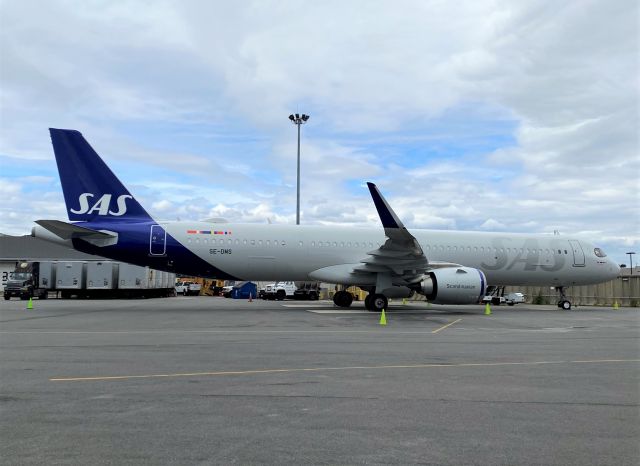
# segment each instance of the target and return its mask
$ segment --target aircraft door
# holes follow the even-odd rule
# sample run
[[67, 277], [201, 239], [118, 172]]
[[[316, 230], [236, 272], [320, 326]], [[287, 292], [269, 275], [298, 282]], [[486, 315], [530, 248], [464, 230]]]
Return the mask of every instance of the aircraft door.
[[570, 246], [573, 253], [574, 263], [573, 261], [573, 266], [580, 267], [585, 267], [585, 257], [584, 252], [578, 240], [569, 240]]
[[159, 225], [152, 225], [150, 233], [150, 254], [158, 256], [165, 255], [166, 251], [166, 231]]

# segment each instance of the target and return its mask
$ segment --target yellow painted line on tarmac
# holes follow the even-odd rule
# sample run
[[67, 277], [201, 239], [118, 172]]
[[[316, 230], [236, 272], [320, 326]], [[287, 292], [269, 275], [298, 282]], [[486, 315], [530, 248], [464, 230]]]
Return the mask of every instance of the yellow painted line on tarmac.
[[460, 318], [441, 327], [431, 332], [432, 333], [434, 334], [439, 332], [461, 321], [462, 319]]
[[523, 366], [546, 365], [598, 363], [619, 363], [640, 362], [640, 359], [602, 359], [598, 360], [551, 361], [507, 362], [483, 363], [454, 363], [399, 365], [361, 366], [327, 367], [253, 370], [239, 371], [222, 371], [200, 372], [134, 375], [97, 376], [87, 377], [62, 377], [50, 378], [49, 381], [54, 382], [112, 381], [119, 380], [192, 377], [213, 376], [252, 375], [283, 373], [359, 370], [406, 369], [445, 368], [478, 367]]

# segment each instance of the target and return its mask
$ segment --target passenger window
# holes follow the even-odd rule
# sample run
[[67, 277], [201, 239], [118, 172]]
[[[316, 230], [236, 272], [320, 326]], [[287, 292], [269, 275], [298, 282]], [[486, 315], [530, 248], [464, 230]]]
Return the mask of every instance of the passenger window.
[[564, 250], [564, 254], [567, 255], [568, 254], [567, 250]]
[[243, 245], [247, 245], [247, 241], [245, 238], [243, 241]]
[[263, 245], [263, 241], [261, 240], [259, 240], [258, 243], [259, 246], [262, 246]]
[[303, 245], [303, 241], [299, 241], [299, 246], [302, 247]]
[[351, 242], [347, 242], [347, 247], [350, 248], [351, 246]]
[[255, 240], [251, 240], [251, 245], [254, 246], [255, 246]]
[[266, 240], [266, 246], [270, 246], [270, 240]]
[[283, 246], [287, 245], [286, 244], [284, 240], [282, 241], [281, 242], [282, 247]]
[[315, 241], [312, 241], [311, 243], [311, 247], [315, 247]]
[[333, 247], [337, 247], [337, 242], [333, 242]]

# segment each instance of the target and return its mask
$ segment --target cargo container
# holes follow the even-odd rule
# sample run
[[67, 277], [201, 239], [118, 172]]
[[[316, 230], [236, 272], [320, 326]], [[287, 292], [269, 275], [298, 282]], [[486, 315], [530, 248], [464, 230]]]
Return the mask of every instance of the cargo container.
[[112, 290], [117, 288], [118, 272], [118, 264], [110, 261], [106, 261], [102, 262], [88, 262], [86, 269], [86, 286], [87, 290]]
[[79, 290], [85, 288], [86, 267], [88, 263], [79, 261], [72, 261], [68, 262], [57, 262], [56, 279], [56, 283], [55, 288], [62, 290], [66, 289], [75, 290]]
[[119, 268], [118, 289], [147, 289], [149, 281], [149, 267], [142, 267], [130, 264], [121, 263]]

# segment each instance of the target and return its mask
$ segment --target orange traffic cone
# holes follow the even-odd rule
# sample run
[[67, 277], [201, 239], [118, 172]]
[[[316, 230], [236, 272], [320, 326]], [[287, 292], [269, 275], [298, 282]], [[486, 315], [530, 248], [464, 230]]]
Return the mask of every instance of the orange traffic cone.
[[250, 293], [249, 296], [249, 302], [252, 302], [252, 293]]

